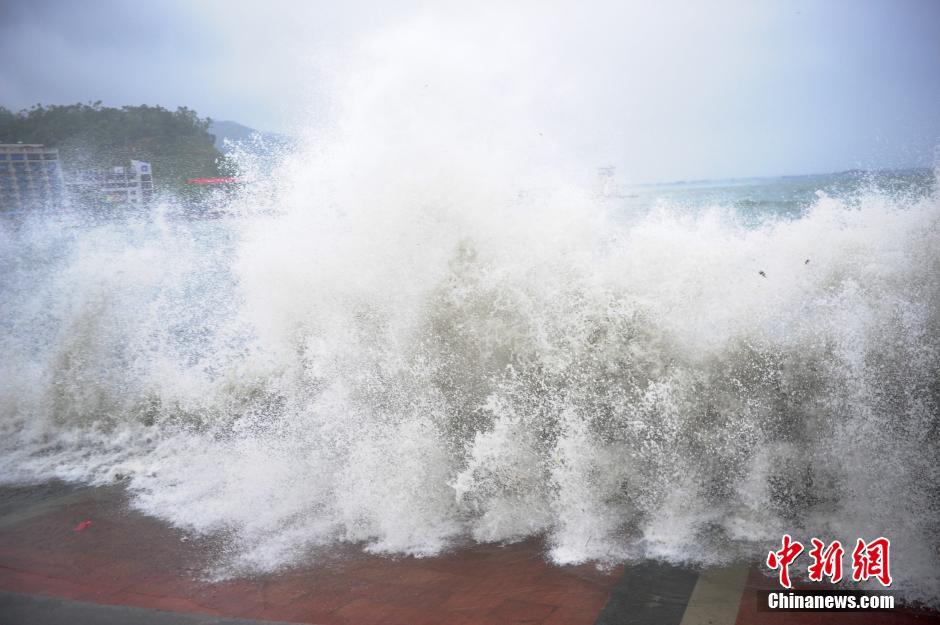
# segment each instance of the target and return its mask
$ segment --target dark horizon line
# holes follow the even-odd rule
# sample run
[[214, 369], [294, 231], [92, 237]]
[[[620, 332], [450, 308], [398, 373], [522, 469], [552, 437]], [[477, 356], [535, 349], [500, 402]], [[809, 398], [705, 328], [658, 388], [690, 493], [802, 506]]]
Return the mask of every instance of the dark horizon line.
[[649, 182], [627, 183], [628, 187], [649, 187], [675, 185], [689, 185], [710, 182], [727, 182], [760, 180], [809, 178], [813, 177], [856, 174], [874, 174], [898, 172], [930, 171], [937, 170], [937, 166], [911, 165], [912, 166], [900, 167], [854, 168], [836, 171], [793, 174], [765, 175], [741, 176], [710, 178], [667, 180]]

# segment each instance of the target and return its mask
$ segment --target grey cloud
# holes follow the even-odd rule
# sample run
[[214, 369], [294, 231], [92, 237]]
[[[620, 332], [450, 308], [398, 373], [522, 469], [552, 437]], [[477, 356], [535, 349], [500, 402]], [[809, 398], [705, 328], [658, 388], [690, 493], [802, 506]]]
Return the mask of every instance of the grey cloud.
[[[16, 109], [33, 104], [101, 100], [110, 105], [136, 104], [185, 105], [216, 119], [231, 119], [266, 130], [283, 130], [329, 100], [317, 71], [334, 62], [338, 67], [360, 42], [418, 15], [443, 16], [484, 58], [494, 44], [513, 49], [516, 42], [494, 41], [492, 25], [516, 15], [519, 47], [542, 35], [545, 65], [556, 81], [547, 110], [534, 113], [567, 149], [582, 155], [586, 163], [616, 163], [639, 179], [686, 178], [834, 170], [858, 166], [898, 166], [928, 163], [940, 137], [940, 6], [931, 0], [794, 2], [612, 2], [514, 5], [514, 9], [434, 3], [248, 1], [78, 2], [0, 0], [0, 104]], [[544, 69], [519, 65], [520, 76]]]

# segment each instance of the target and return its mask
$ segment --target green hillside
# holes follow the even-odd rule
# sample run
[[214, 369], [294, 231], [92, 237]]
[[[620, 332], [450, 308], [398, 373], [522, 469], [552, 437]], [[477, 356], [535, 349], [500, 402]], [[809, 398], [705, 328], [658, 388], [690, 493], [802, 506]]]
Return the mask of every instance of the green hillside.
[[71, 172], [126, 164], [131, 159], [150, 162], [153, 166], [155, 185], [158, 189], [177, 191], [184, 189], [187, 178], [220, 176], [224, 165], [222, 154], [215, 147], [213, 135], [209, 133], [210, 119], [199, 117], [196, 112], [182, 106], [173, 112], [158, 106], [126, 106], [119, 108], [105, 107], [97, 103], [44, 106], [40, 105], [15, 113], [0, 106], [0, 143], [38, 143], [59, 148], [64, 171], [67, 175]]

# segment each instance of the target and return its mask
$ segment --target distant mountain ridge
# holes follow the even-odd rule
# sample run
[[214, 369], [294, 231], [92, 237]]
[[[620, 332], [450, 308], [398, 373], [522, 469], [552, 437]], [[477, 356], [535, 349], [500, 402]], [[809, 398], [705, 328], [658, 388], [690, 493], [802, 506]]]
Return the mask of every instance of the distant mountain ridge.
[[259, 136], [262, 143], [270, 148], [280, 148], [292, 146], [293, 140], [289, 137], [279, 133], [259, 131], [234, 121], [218, 120], [212, 120], [207, 131], [215, 137], [215, 146], [221, 153], [231, 153], [233, 144], [251, 144], [255, 135]]

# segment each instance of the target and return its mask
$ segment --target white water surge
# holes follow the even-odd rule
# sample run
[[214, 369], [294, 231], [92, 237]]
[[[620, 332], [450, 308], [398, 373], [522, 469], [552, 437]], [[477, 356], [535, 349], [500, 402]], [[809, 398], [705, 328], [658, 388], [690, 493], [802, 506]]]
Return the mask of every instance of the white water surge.
[[822, 194], [802, 217], [745, 226], [735, 210], [716, 206], [689, 211], [661, 203], [644, 213], [624, 215], [586, 190], [525, 114], [528, 98], [505, 97], [506, 83], [475, 75], [464, 49], [442, 42], [434, 57], [391, 36], [372, 47], [335, 90], [336, 118], [286, 160], [277, 178], [248, 187], [219, 220], [193, 221], [158, 215], [95, 220], [78, 215], [2, 221], [0, 240], [0, 478], [8, 482], [54, 478], [104, 483], [126, 475], [134, 506], [195, 533], [225, 532], [232, 544], [221, 567], [228, 572], [268, 570], [305, 561], [313, 547], [351, 540], [380, 553], [432, 555], [464, 541], [511, 541], [542, 534], [558, 563], [654, 558], [700, 563], [766, 553], [786, 531], [805, 540], [890, 536], [897, 590], [935, 605], [940, 598], [940, 212], [937, 195], [910, 197], [866, 190], [839, 200]]

